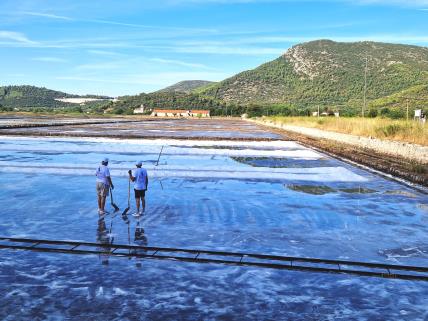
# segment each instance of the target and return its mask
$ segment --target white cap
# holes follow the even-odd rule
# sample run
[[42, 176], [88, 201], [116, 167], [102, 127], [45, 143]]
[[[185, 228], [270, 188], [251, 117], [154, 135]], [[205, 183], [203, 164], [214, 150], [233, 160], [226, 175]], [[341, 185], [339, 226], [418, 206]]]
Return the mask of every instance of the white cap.
[[104, 158], [102, 161], [102, 163], [108, 163], [109, 161], [109, 159], [108, 158]]
[[137, 161], [136, 164], [136, 166], [142, 166], [142, 161]]

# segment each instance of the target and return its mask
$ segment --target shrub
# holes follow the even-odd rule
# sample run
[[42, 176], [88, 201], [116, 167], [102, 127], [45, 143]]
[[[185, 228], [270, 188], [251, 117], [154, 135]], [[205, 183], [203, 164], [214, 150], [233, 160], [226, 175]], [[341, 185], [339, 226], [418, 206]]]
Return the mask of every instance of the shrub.
[[404, 118], [404, 116], [405, 116], [403, 111], [399, 109], [398, 109], [395, 108], [390, 110], [388, 115], [386, 116], [392, 119], [397, 119]]
[[118, 108], [114, 110], [113, 113], [119, 115], [124, 114], [124, 109], [122, 108]]
[[389, 108], [385, 107], [380, 110], [380, 115], [386, 117], [387, 117], [390, 112]]
[[396, 135], [397, 133], [401, 131], [402, 127], [398, 124], [391, 124], [384, 127], [381, 127], [377, 129], [376, 130], [377, 133], [381, 133], [383, 136], [388, 137]]
[[371, 118], [376, 118], [378, 115], [378, 111], [375, 109], [370, 109], [368, 113], [368, 117]]
[[428, 172], [427, 165], [425, 165], [421, 163], [412, 163], [411, 166], [411, 170], [416, 173], [421, 174], [426, 174]]

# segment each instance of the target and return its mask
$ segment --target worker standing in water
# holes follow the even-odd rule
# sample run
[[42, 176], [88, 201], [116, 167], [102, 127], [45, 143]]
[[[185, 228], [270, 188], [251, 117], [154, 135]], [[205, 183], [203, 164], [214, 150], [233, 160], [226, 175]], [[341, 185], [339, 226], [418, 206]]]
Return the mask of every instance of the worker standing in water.
[[[128, 171], [129, 177], [132, 182], [134, 182], [134, 191], [136, 203], [136, 213], [132, 215], [137, 217], [143, 214], [145, 210], [145, 193], [148, 187], [148, 179], [147, 170], [142, 167], [142, 161], [138, 161], [136, 164], [137, 169]], [[141, 211], [140, 208], [140, 199], [141, 201]]]
[[96, 188], [98, 200], [98, 211], [99, 215], [106, 215], [105, 209], [105, 205], [106, 199], [110, 189], [115, 189], [111, 179], [109, 170], [108, 165], [109, 160], [110, 159], [106, 158], [102, 160], [101, 165], [97, 169], [95, 174], [96, 176]]

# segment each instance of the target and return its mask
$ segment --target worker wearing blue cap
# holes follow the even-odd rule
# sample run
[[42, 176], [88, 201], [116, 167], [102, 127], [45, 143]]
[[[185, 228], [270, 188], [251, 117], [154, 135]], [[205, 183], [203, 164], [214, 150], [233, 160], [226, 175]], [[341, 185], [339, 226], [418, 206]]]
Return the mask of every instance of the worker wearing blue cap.
[[101, 166], [98, 167], [95, 173], [96, 177], [96, 188], [98, 199], [98, 212], [101, 216], [106, 214], [105, 209], [105, 204], [108, 193], [110, 189], [115, 189], [111, 179], [108, 167], [109, 158], [104, 158], [101, 163]]
[[[139, 161], [135, 164], [137, 168], [132, 171], [130, 169], [128, 172], [130, 180], [134, 183], [134, 189], [136, 204], [136, 213], [132, 215], [139, 217], [145, 210], [145, 193], [148, 187], [148, 179], [147, 170], [142, 167], [142, 161]], [[141, 201], [141, 212], [140, 209], [140, 199]]]

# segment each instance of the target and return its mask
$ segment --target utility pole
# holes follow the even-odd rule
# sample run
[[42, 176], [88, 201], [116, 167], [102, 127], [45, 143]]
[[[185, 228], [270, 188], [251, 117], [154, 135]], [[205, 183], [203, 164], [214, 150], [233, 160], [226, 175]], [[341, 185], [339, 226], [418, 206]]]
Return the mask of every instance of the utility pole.
[[408, 122], [409, 119], [409, 99], [407, 99], [406, 102], [406, 118]]
[[364, 75], [364, 93], [362, 113], [362, 117], [364, 117], [364, 114], [366, 109], [366, 105], [367, 101], [366, 102], [367, 85], [367, 78], [368, 60], [368, 56], [366, 56], [365, 70]]
[[320, 117], [320, 105], [316, 106], [318, 107], [318, 110], [317, 117]]

